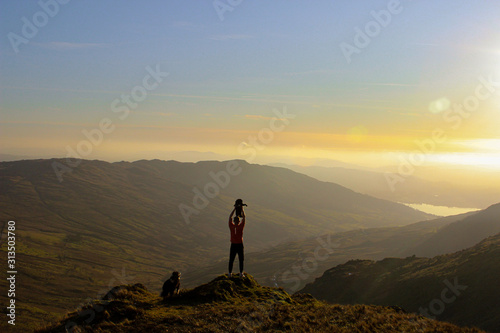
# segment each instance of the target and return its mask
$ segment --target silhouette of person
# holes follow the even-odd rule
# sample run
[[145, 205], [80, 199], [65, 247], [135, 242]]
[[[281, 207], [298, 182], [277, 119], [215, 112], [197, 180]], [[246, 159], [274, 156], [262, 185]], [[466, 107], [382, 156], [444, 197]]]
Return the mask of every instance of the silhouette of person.
[[228, 269], [229, 273], [228, 275], [231, 279], [232, 275], [233, 264], [236, 256], [238, 254], [239, 263], [240, 277], [244, 277], [243, 271], [244, 265], [244, 257], [243, 234], [243, 230], [245, 226], [245, 214], [242, 206], [241, 209], [241, 214], [242, 220], [237, 216], [233, 217], [236, 210], [236, 206], [232, 211], [229, 217], [229, 227], [231, 234], [231, 242], [229, 262]]

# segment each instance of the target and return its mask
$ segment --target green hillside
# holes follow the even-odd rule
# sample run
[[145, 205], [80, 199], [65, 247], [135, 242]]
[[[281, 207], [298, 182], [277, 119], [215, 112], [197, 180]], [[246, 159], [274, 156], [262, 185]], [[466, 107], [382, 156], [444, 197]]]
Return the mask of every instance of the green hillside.
[[305, 294], [291, 296], [281, 289], [262, 287], [248, 274], [245, 278], [221, 276], [206, 284], [190, 290], [185, 290], [177, 297], [164, 301], [158, 296], [149, 292], [144, 285], [139, 284], [115, 287], [104, 300], [97, 300], [76, 312], [69, 313], [63, 320], [35, 332], [39, 333], [65, 332], [68, 328], [82, 332], [249, 332], [275, 332], [279, 331], [302, 332], [482, 332], [476, 329], [462, 328], [416, 315], [406, 313], [397, 307], [358, 305], [334, 305], [319, 301]]
[[[16, 293], [20, 313], [18, 327], [32, 327], [34, 323], [51, 320], [91, 297], [96, 297], [117, 283], [127, 283], [135, 277], [151, 288], [156, 288], [174, 270], [184, 271], [226, 256], [229, 246], [227, 218], [235, 199], [241, 196], [248, 204], [248, 223], [245, 231], [246, 251], [261, 250], [288, 240], [310, 237], [319, 233], [343, 231], [363, 227], [407, 224], [429, 218], [428, 215], [405, 206], [359, 194], [334, 184], [321, 182], [286, 169], [249, 164], [243, 161], [186, 163], [171, 161], [106, 162], [83, 160], [59, 181], [53, 168], [54, 164], [65, 160], [31, 160], [0, 163], [0, 221], [15, 220], [17, 236], [16, 258], [19, 269], [19, 287]], [[219, 196], [212, 196], [206, 205], [199, 205], [187, 222], [179, 208], [181, 204], [194, 207], [195, 189], [205, 192], [205, 187], [216, 182], [211, 175], [223, 175], [231, 164], [237, 163], [239, 172], [231, 177], [225, 187], [221, 185]], [[2, 258], [5, 262], [6, 244], [1, 242]], [[0, 289], [5, 290], [7, 280], [0, 279]], [[1, 303], [8, 301], [5, 293], [0, 293]]]
[[390, 258], [375, 262], [368, 260], [353, 260], [328, 270], [319, 278], [301, 290], [321, 299], [336, 303], [347, 304], [399, 305], [407, 311], [420, 313], [460, 325], [473, 325], [486, 330], [497, 331], [500, 326], [500, 287], [498, 280], [500, 273], [500, 234], [497, 234], [468, 249], [455, 253], [429, 258], [408, 257], [404, 259]]

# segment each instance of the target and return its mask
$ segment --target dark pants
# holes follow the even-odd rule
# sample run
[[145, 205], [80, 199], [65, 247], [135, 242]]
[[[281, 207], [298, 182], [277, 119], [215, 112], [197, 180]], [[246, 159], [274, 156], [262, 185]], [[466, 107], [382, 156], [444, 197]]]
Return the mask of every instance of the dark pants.
[[243, 272], [244, 260], [244, 250], [243, 243], [237, 244], [231, 243], [230, 252], [229, 265], [228, 269], [229, 273], [231, 273], [233, 268], [233, 263], [237, 254], [238, 254], [239, 262], [239, 268], [241, 273]]

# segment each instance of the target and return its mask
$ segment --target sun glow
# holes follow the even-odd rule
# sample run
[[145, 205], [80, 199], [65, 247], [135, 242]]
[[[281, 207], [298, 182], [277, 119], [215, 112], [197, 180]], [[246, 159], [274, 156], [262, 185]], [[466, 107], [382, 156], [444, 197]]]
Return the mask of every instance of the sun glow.
[[473, 140], [469, 140], [461, 142], [462, 145], [472, 148], [477, 151], [482, 151], [495, 152], [500, 153], [500, 139], [475, 139]]
[[495, 154], [475, 153], [453, 153], [433, 154], [428, 156], [427, 160], [432, 163], [442, 164], [446, 164], [460, 166], [472, 166], [485, 168], [492, 169], [496, 169], [500, 170], [500, 152]]
[[449, 164], [467, 166], [474, 166], [486, 168], [500, 169], [500, 139], [473, 139], [469, 140], [456, 141], [455, 144], [467, 149], [463, 152], [454, 152], [433, 154], [427, 157], [429, 162], [444, 164]]

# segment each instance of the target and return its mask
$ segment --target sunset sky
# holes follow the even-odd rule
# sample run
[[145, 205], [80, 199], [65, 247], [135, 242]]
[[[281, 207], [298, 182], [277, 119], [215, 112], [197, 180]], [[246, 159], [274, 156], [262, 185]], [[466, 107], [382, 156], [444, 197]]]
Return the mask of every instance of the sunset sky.
[[[2, 1], [0, 5], [1, 38], [0, 51], [0, 153], [37, 157], [63, 157], [80, 149], [83, 158], [108, 160], [165, 159], [180, 151], [212, 152], [224, 158], [240, 158], [260, 162], [288, 161], [313, 164], [315, 160], [332, 159], [369, 167], [396, 165], [413, 153], [423, 154], [427, 166], [439, 163], [500, 169], [500, 1], [289, 1], [120, 1], [71, 1], [62, 5], [54, 0], [34, 1]], [[82, 131], [93, 134], [94, 143], [86, 144], [90, 141]], [[132, 94], [127, 103], [122, 98]], [[150, 72], [157, 72], [157, 81]]]

